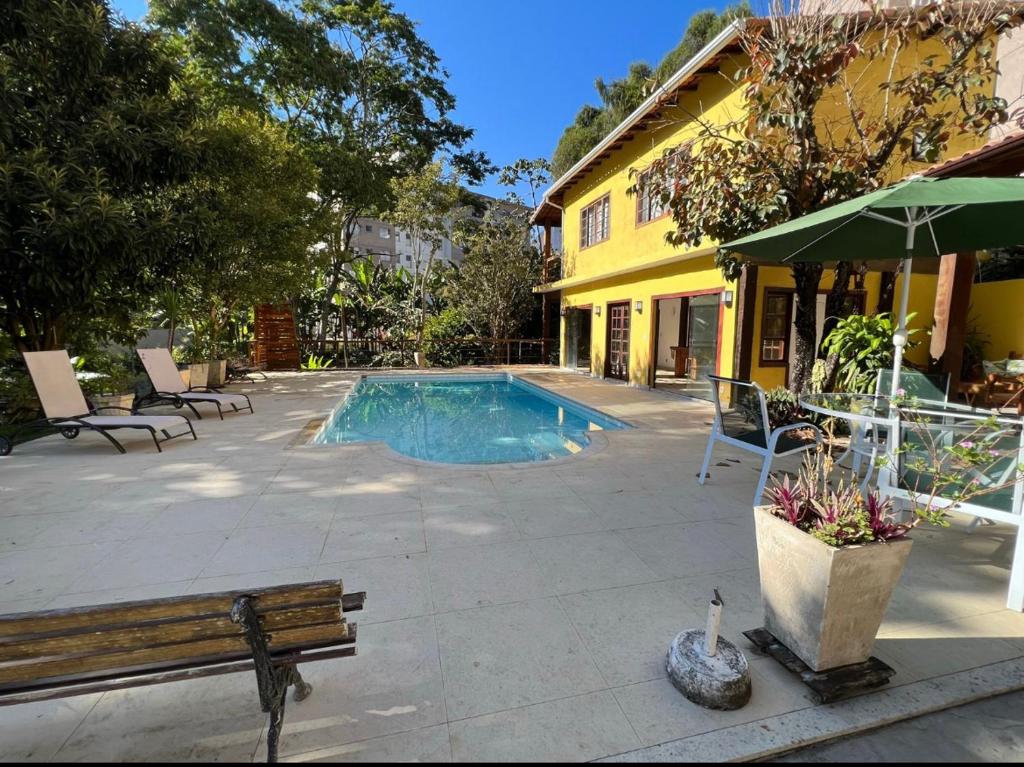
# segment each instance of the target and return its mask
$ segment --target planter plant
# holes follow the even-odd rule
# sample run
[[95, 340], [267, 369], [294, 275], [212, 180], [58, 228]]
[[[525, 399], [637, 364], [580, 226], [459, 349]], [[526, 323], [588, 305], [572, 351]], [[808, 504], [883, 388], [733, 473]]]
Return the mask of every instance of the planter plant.
[[92, 374], [82, 373], [80, 383], [81, 387], [89, 402], [94, 409], [101, 410], [105, 408], [118, 408], [124, 410], [132, 410], [136, 394], [135, 388], [137, 376], [131, 369], [121, 366], [109, 366], [104, 372]]
[[913, 545], [907, 534], [916, 522], [901, 524], [891, 517], [891, 502], [881, 499], [876, 491], [863, 496], [855, 484], [842, 482], [832, 488], [824, 479], [832, 459], [822, 451], [808, 456], [794, 484], [788, 478], [768, 489], [769, 504], [755, 509], [755, 524], [766, 629], [815, 671], [867, 661], [891, 596]]
[[937, 428], [935, 421], [901, 392], [893, 401], [902, 425], [902, 442], [893, 452], [899, 465], [891, 466], [888, 456], [879, 460], [880, 468], [897, 473], [908, 497], [902, 519], [896, 518], [892, 501], [875, 490], [861, 492], [853, 475], [832, 480], [835, 464], [826, 446], [807, 456], [795, 480], [775, 481], [767, 491], [768, 504], [754, 509], [765, 628], [816, 672], [867, 661], [887, 607], [911, 551], [910, 532], [921, 523], [949, 526], [948, 513], [982, 495], [1007, 492], [1024, 477], [1024, 465], [1018, 465], [1019, 431], [1007, 438], [1005, 425], [997, 424], [995, 418], [982, 420], [952, 437], [948, 428]]

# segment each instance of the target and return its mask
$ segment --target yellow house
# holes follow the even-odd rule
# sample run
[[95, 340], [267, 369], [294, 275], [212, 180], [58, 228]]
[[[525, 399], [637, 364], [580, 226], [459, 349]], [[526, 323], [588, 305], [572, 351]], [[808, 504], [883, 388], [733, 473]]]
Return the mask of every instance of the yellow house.
[[[561, 366], [642, 386], [665, 388], [696, 396], [709, 394], [705, 373], [755, 380], [767, 388], [786, 384], [793, 359], [793, 284], [788, 267], [748, 267], [740, 281], [729, 284], [714, 264], [715, 243], [699, 248], [674, 247], [665, 242], [665, 234], [675, 225], [654, 200], [626, 193], [648, 164], [697, 132], [697, 120], [719, 125], [741, 114], [741, 96], [732, 76], [746, 63], [738, 43], [738, 22], [722, 32], [549, 189], [534, 214], [535, 224], [562, 229], [561, 274], [535, 289], [546, 296], [549, 323], [558, 315]], [[890, 308], [879, 304], [882, 284], [893, 275], [877, 272], [864, 275], [852, 285], [849, 312], [872, 313]], [[912, 301], [919, 326], [931, 325], [937, 276], [924, 274], [912, 277]], [[960, 137], [953, 140], [947, 154], [950, 158], [979, 146], [984, 140]], [[825, 272], [818, 304], [819, 330], [824, 318], [824, 295], [831, 286], [830, 269]], [[928, 344], [921, 344], [910, 357], [912, 361], [927, 362]], [[901, 170], [921, 173], [926, 164]]]

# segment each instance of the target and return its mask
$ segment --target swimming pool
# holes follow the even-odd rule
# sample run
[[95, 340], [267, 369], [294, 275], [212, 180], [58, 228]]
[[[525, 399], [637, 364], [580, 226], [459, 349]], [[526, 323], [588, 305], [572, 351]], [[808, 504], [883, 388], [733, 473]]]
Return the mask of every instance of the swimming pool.
[[461, 464], [487, 464], [542, 461], [578, 453], [590, 442], [586, 432], [626, 428], [630, 425], [507, 374], [461, 376], [365, 376], [321, 427], [311, 442], [321, 444], [383, 441], [400, 454], [428, 461]]

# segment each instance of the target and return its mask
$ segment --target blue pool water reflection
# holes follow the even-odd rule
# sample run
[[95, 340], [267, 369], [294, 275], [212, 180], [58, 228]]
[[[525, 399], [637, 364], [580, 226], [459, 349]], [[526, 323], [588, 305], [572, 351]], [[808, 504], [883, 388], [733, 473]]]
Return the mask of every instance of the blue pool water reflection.
[[628, 424], [551, 393], [507, 374], [482, 376], [370, 376], [363, 379], [317, 433], [312, 442], [320, 444], [383, 441], [399, 453], [430, 462], [486, 464], [541, 461], [577, 453], [588, 444], [588, 431], [630, 428]]

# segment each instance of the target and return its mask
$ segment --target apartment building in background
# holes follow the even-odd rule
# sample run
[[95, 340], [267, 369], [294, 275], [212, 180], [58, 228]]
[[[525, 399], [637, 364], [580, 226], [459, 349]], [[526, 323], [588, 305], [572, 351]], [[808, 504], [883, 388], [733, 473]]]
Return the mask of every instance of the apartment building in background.
[[[419, 242], [415, 235], [384, 220], [370, 217], [358, 218], [357, 229], [353, 236], [351, 244], [357, 255], [368, 256], [378, 264], [395, 268], [402, 267], [408, 271], [423, 271], [431, 261], [431, 250], [428, 244]], [[512, 203], [475, 192], [470, 192], [477, 204], [464, 206], [452, 212], [447, 223], [447, 235], [443, 237], [439, 248], [433, 251], [433, 265], [460, 265], [464, 258], [464, 251], [452, 241], [452, 228], [456, 222], [467, 217], [481, 218], [488, 207], [495, 207], [499, 211], [513, 212], [519, 208]]]

